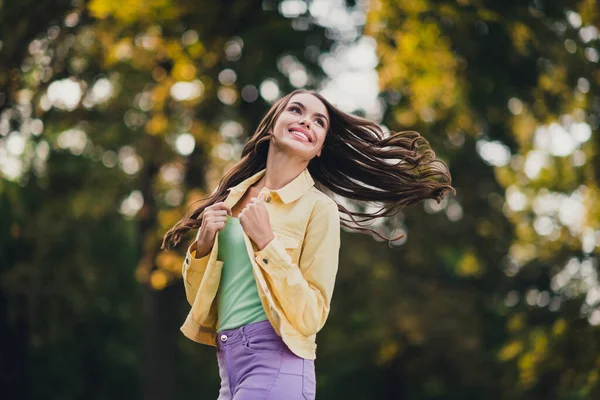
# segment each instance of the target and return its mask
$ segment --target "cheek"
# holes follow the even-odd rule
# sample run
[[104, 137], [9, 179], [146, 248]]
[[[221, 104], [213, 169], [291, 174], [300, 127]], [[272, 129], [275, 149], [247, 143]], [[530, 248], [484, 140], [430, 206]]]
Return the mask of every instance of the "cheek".
[[317, 135], [317, 146], [322, 146], [326, 138], [327, 133], [323, 131], [324, 132], [318, 132]]
[[289, 122], [285, 117], [281, 116], [274, 125], [274, 127], [273, 128], [275, 133], [282, 133], [286, 130], [286, 126], [290, 124], [290, 120]]

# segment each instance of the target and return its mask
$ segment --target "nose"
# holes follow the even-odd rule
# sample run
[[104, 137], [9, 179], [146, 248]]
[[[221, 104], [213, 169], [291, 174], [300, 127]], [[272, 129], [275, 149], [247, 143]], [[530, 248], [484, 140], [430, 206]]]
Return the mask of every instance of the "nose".
[[307, 127], [309, 126], [308, 120], [307, 122], [306, 119], [302, 119], [299, 123], [301, 125], [303, 125]]

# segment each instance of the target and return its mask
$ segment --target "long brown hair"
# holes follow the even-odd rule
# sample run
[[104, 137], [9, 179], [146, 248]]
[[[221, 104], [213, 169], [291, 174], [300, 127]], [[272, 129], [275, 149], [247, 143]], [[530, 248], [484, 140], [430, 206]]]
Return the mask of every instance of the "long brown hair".
[[[253, 135], [244, 146], [241, 158], [222, 178], [215, 192], [202, 200], [200, 205], [174, 225], [164, 236], [162, 247], [168, 249], [179, 244], [183, 236], [192, 229], [198, 229], [201, 225], [203, 211], [206, 207], [226, 199], [228, 188], [233, 187], [265, 168], [271, 135], [270, 131], [292, 96], [298, 93], [309, 93], [318, 98], [327, 108], [331, 120], [320, 157], [315, 157], [308, 163], [308, 170], [315, 182], [315, 186], [324, 192], [331, 192], [348, 199], [382, 204], [382, 208], [375, 212], [361, 212], [348, 210], [338, 203], [338, 209], [350, 219], [341, 217], [341, 225], [356, 231], [369, 231], [391, 242], [404, 236], [386, 238], [376, 231], [360, 224], [378, 218], [395, 215], [403, 208], [426, 199], [434, 199], [440, 202], [446, 191], [454, 192], [448, 167], [443, 161], [437, 159], [427, 140], [415, 131], [392, 132], [387, 136], [379, 125], [369, 120], [343, 112], [335, 107], [319, 94], [310, 90], [298, 89], [278, 100], [268, 111]], [[348, 225], [352, 220], [357, 226]], [[362, 218], [359, 222], [355, 217]]]

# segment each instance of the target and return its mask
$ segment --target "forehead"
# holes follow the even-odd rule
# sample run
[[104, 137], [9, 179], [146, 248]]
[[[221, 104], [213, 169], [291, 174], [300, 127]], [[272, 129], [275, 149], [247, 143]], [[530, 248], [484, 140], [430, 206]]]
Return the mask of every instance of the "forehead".
[[298, 102], [303, 104], [310, 113], [320, 113], [328, 117], [327, 107], [322, 103], [319, 99], [313, 95], [309, 93], [298, 93], [293, 95], [290, 99], [288, 105], [294, 102]]

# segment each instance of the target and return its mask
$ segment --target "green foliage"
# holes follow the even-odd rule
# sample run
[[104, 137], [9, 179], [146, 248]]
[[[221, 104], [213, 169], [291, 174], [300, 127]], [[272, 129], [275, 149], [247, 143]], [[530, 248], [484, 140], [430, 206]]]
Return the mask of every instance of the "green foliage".
[[[219, 177], [237, 158], [244, 140], [253, 132], [269, 104], [258, 91], [269, 78], [282, 94], [294, 89], [284, 63], [301, 66], [308, 75], [307, 87], [318, 88], [325, 78], [318, 56], [331, 50], [333, 33], [305, 20], [317, 7], [298, 17], [284, 18], [280, 1], [193, 2], [172, 0], [134, 1], [93, 0], [88, 2], [0, 2], [0, 189], [0, 353], [1, 381], [6, 398], [216, 398], [219, 381], [213, 348], [194, 344], [177, 331], [188, 309], [179, 278], [185, 244], [170, 252], [159, 251], [161, 237], [194, 201], [213, 189]], [[415, 130], [423, 134], [450, 167], [458, 196], [404, 210], [399, 219], [408, 239], [392, 248], [367, 236], [343, 231], [340, 267], [329, 321], [318, 337], [318, 394], [322, 399], [594, 399], [600, 396], [598, 338], [600, 290], [597, 277], [600, 228], [598, 161], [600, 109], [598, 59], [599, 8], [596, 0], [515, 2], [372, 0], [364, 29], [377, 43], [381, 97], [386, 106], [382, 122], [392, 130]]]

